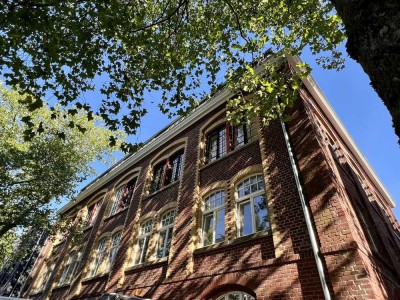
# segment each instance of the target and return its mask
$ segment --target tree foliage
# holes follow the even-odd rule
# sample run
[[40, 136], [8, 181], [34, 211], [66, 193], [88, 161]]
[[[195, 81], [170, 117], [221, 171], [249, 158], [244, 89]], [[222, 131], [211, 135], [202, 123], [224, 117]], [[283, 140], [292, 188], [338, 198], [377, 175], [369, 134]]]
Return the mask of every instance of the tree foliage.
[[[28, 96], [21, 96], [19, 92], [9, 90], [1, 85], [0, 90], [0, 231], [0, 237], [14, 229], [21, 226], [40, 229], [44, 230], [50, 226], [55, 217], [54, 210], [50, 204], [51, 200], [59, 201], [64, 197], [72, 199], [76, 185], [90, 175], [94, 175], [94, 170], [90, 163], [96, 159], [106, 162], [115, 148], [109, 146], [109, 137], [111, 133], [100, 126], [98, 117], [88, 120], [86, 114], [81, 110], [73, 108], [74, 114], [68, 113], [56, 106], [51, 111], [46, 105], [31, 112], [22, 104]], [[25, 141], [29, 129], [35, 132], [29, 141]], [[119, 138], [123, 137], [120, 132], [115, 132]], [[70, 126], [73, 121], [74, 127]]]
[[[337, 47], [345, 38], [341, 22], [329, 0], [292, 1], [282, 0], [210, 0], [206, 1], [172, 0], [145, 1], [129, 0], [91, 1], [79, 0], [27, 0], [23, 1], [12, 0], [0, 3], [0, 63], [7, 84], [20, 86], [20, 92], [27, 94], [25, 101], [30, 110], [40, 107], [46, 93], [51, 92], [62, 107], [73, 105], [85, 109], [88, 115], [96, 114], [102, 117], [110, 130], [122, 129], [129, 134], [135, 133], [146, 110], [143, 105], [146, 93], [158, 90], [160, 110], [169, 115], [183, 115], [223, 82], [235, 90], [241, 90], [237, 83], [238, 75], [246, 74], [251, 86], [265, 87], [256, 97], [246, 99], [240, 96], [230, 103], [232, 118], [236, 118], [235, 112], [251, 111], [262, 102], [262, 113], [275, 118], [285, 105], [293, 103], [292, 90], [297, 88], [297, 82], [283, 82], [277, 79], [277, 69], [270, 66], [266, 72], [271, 76], [262, 78], [253, 72], [251, 62], [268, 48], [272, 48], [277, 57], [288, 51], [293, 54], [300, 54], [307, 47], [318, 56], [318, 61], [327, 68], [339, 69], [343, 67], [343, 60]], [[102, 95], [98, 104], [91, 106], [84, 102], [82, 96], [85, 92], [99, 89]], [[277, 105], [276, 94], [284, 101]], [[35, 131], [28, 125], [29, 135]], [[102, 82], [101, 86], [95, 86], [93, 82]]]

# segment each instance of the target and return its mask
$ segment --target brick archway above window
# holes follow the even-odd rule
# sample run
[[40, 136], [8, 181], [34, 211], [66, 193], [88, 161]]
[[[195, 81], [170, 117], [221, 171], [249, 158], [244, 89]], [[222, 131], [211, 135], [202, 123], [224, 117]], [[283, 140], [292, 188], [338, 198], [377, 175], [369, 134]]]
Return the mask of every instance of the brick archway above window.
[[253, 277], [252, 277], [237, 273], [230, 273], [214, 277], [208, 285], [199, 296], [198, 299], [205, 300], [210, 300], [219, 299], [218, 297], [230, 292], [235, 291], [243, 292], [255, 298], [257, 297], [254, 291], [258, 287], [257, 274]]

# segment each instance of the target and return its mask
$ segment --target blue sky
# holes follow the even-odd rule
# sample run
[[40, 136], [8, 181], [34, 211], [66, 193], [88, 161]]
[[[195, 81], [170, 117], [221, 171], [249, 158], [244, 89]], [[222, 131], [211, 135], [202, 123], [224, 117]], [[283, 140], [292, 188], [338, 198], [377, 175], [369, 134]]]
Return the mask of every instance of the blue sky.
[[[324, 70], [315, 63], [315, 59], [309, 54], [305, 54], [301, 57], [313, 67], [312, 75], [324, 93], [345, 127], [392, 197], [395, 202], [400, 201], [400, 148], [393, 130], [390, 116], [383, 103], [370, 85], [368, 78], [359, 64], [347, 57], [345, 70], [339, 71]], [[146, 107], [149, 112], [142, 121], [142, 125], [137, 135], [129, 138], [129, 142], [140, 142], [145, 141], [158, 131], [171, 122], [165, 115], [161, 114], [155, 104], [150, 103], [158, 101], [150, 95]], [[396, 206], [394, 211], [398, 220], [400, 219], [400, 207]], [[103, 172], [107, 168], [95, 163], [99, 173]], [[87, 95], [86, 99], [90, 102], [93, 95]], [[118, 153], [117, 157], [122, 158], [122, 154]], [[85, 185], [81, 183], [80, 188]]]

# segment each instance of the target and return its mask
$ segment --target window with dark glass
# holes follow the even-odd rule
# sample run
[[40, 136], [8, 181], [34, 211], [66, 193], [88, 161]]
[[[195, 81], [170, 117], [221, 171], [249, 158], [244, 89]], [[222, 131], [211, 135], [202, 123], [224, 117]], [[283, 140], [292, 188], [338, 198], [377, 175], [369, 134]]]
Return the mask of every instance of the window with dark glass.
[[221, 157], [225, 156], [229, 152], [254, 140], [256, 136], [256, 131], [254, 127], [255, 122], [253, 121], [249, 123], [248, 122], [235, 126], [233, 126], [228, 122], [212, 131], [208, 134], [206, 140], [207, 144], [206, 153], [206, 163], [214, 161]]
[[150, 192], [154, 192], [158, 190], [162, 187], [167, 185], [179, 179], [182, 173], [183, 165], [183, 160], [184, 152], [185, 151], [181, 150], [156, 165], [153, 170], [153, 176], [151, 184]]
[[124, 185], [117, 189], [116, 193], [115, 193], [110, 211], [109, 215], [111, 216], [112, 215], [125, 208], [129, 206], [133, 193], [136, 183], [136, 178], [134, 178], [125, 185]]
[[98, 201], [97, 203], [96, 203], [92, 205], [88, 208], [88, 212], [86, 216], [86, 218], [84, 222], [85, 226], [89, 226], [93, 224], [97, 216], [99, 209], [100, 205]]

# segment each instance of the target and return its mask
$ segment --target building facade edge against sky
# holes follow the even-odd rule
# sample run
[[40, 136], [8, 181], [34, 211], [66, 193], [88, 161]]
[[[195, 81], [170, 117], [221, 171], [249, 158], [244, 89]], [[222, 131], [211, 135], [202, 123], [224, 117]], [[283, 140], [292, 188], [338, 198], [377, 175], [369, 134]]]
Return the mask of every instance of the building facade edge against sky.
[[[319, 73], [303, 81], [310, 90], [314, 91], [314, 96], [318, 97], [331, 113], [338, 125], [340, 130], [349, 138], [348, 141], [355, 152], [365, 164], [365, 167], [372, 173], [377, 185], [387, 197], [392, 206], [395, 214], [398, 219], [400, 218], [400, 208], [397, 204], [398, 199], [400, 199], [400, 173], [394, 172], [393, 166], [398, 166], [397, 170], [400, 170], [400, 151], [392, 127], [386, 129], [389, 115], [382, 103], [370, 86], [363, 87], [367, 94], [373, 98], [368, 103], [372, 102], [375, 107], [380, 107], [379, 114], [383, 121], [375, 120], [378, 124], [385, 132], [385, 138], [390, 135], [391, 141], [382, 140], [378, 143], [368, 143], [372, 149], [369, 152], [363, 142], [359, 148], [360, 140], [365, 142], [366, 138], [351, 133], [354, 131], [353, 126], [361, 122], [364, 116], [356, 115], [351, 119], [347, 117], [343, 120], [340, 116], [350, 105], [356, 106], [364, 95], [360, 95], [346, 98], [347, 92], [352, 89], [342, 89], [334, 84], [334, 79], [329, 79], [344, 77], [347, 81], [352, 80], [356, 83], [357, 76], [367, 77], [365, 74], [360, 73], [359, 66], [347, 58], [352, 73], [356, 73], [349, 79], [348, 68], [337, 72], [321, 69], [321, 67], [315, 64], [313, 66], [313, 72]], [[120, 160], [113, 166], [107, 169], [103, 166], [97, 165], [99, 169], [103, 170], [103, 173], [96, 178], [89, 180], [82, 186], [77, 198], [79, 200], [89, 192], [99, 183], [105, 180], [110, 180], [110, 176], [115, 177], [132, 163], [123, 163], [127, 160], [137, 161], [142, 154], [146, 152], [146, 148], [154, 142], [160, 134], [165, 134], [165, 132], [175, 134], [176, 125], [183, 123], [184, 128], [188, 126], [188, 118], [192, 119], [199, 113], [204, 114], [204, 102], [187, 118], [178, 118], [172, 121], [156, 109], [143, 119], [143, 137], [144, 145], [136, 154], [126, 156]], [[389, 165], [381, 157], [375, 158], [376, 149], [376, 144], [393, 149], [390, 153], [392, 157], [399, 158]], [[219, 103], [228, 96], [229, 92], [224, 89], [213, 96], [214, 102]], [[399, 185], [390, 184], [391, 190], [385, 183], [391, 175]], [[339, 106], [340, 112], [336, 112], [338, 99], [345, 99], [346, 107]], [[70, 203], [66, 203], [59, 208], [59, 212], [63, 212], [66, 208], [75, 203], [75, 199]], [[301, 61], [299, 57], [290, 57], [291, 64], [295, 66], [297, 62]], [[305, 59], [312, 62], [316, 59], [305, 54]], [[384, 174], [383, 178], [377, 174], [377, 169]], [[211, 105], [208, 101], [208, 111], [216, 104]], [[369, 139], [376, 140], [376, 135]], [[333, 89], [338, 95], [332, 94]], [[152, 121], [158, 119], [160, 123]], [[372, 155], [365, 155], [366, 151]], [[330, 81], [331, 85], [326, 86]], [[165, 137], [170, 138], [170, 134]], [[118, 169], [122, 165], [123, 169]], [[318, 87], [322, 86], [322, 90]], [[387, 171], [383, 168], [387, 167]]]
[[[66, 239], [55, 245], [53, 254], [48, 253], [56, 267], [48, 288], [38, 286], [31, 295], [36, 299], [49, 294], [53, 300], [68, 294], [78, 299], [96, 296], [109, 290], [159, 299], [171, 291], [187, 293], [185, 299], [219, 299], [216, 289], [221, 283], [216, 277], [223, 278], [232, 284], [246, 286], [251, 295], [268, 299], [274, 295], [291, 295], [297, 299], [299, 295], [322, 295], [318, 284], [319, 280], [300, 207], [281, 127], [277, 120], [266, 128], [257, 128], [257, 140], [251, 140], [236, 149], [234, 142], [241, 143], [238, 137], [244, 129], [232, 129], [224, 116], [224, 106], [220, 105], [201, 118], [191, 121], [190, 117], [185, 120], [192, 125], [176, 137], [171, 131], [168, 140], [162, 135], [157, 135], [162, 144], [153, 141], [146, 150], [149, 154], [123, 173], [105, 186], [98, 185], [93, 194], [67, 213], [86, 213], [88, 241], [82, 266], [71, 286], [64, 286], [59, 279], [63, 271], [70, 240]], [[377, 280], [382, 275], [381, 271], [372, 269], [363, 260], [380, 265], [380, 259], [393, 260], [394, 255], [383, 256], [377, 249], [387, 245], [387, 252], [396, 251], [396, 246], [391, 246], [388, 239], [399, 242], [387, 231], [384, 211], [392, 219], [389, 202], [375, 183], [366, 182], [365, 187], [355, 173], [368, 179], [368, 166], [358, 158], [356, 149], [342, 154], [340, 148], [346, 141], [345, 133], [337, 129], [335, 117], [329, 118], [330, 111], [319, 107], [323, 99], [314, 99], [306, 84], [291, 114], [294, 118], [287, 123], [290, 144], [299, 167], [301, 179], [320, 242], [320, 254], [326, 262], [329, 292], [339, 296], [343, 290], [369, 296], [393, 293], [393, 281], [383, 278], [386, 287], [380, 286]], [[162, 223], [162, 215], [176, 207], [177, 220], [173, 227], [171, 255], [160, 261], [152, 254], [157, 247], [157, 235], [169, 231]], [[219, 216], [224, 217], [225, 240], [204, 238], [204, 234], [211, 228], [205, 220]], [[112, 238], [122, 241], [117, 256], [118, 263], [111, 268], [103, 267], [98, 262], [109, 251], [115, 256], [114, 250], [106, 250], [105, 245]], [[120, 184], [138, 187], [128, 205], [116, 196], [120, 194]], [[259, 223], [249, 217], [260, 212], [269, 211], [270, 218], [267, 223]], [[353, 263], [361, 267], [354, 273], [349, 273], [353, 280], [336, 275], [344, 270], [351, 270]], [[175, 176], [169, 177], [167, 170], [177, 170], [183, 164], [182, 178], [174, 182]], [[124, 203], [114, 214], [107, 208], [117, 200]], [[143, 264], [147, 246], [151, 248], [148, 264]], [[263, 206], [248, 210], [261, 199], [267, 199]], [[168, 166], [163, 177], [158, 175], [159, 166]], [[161, 177], [163, 181], [155, 191], [150, 187]], [[332, 149], [328, 135], [340, 144]], [[284, 288], [276, 283], [281, 277], [286, 278]], [[208, 208], [202, 211], [202, 201], [209, 201]], [[372, 276], [359, 281], [366, 270]], [[372, 200], [367, 191], [371, 191], [379, 197]], [[205, 293], [201, 292], [203, 284], [209, 286]], [[373, 291], [364, 284], [371, 281]], [[246, 283], [239, 278], [254, 278]], [[367, 209], [360, 207], [357, 201], [366, 205]], [[115, 235], [121, 228], [123, 235]], [[228, 143], [232, 131], [232, 144]], [[381, 238], [374, 230], [383, 233]], [[262, 228], [256, 233], [253, 228]], [[383, 268], [394, 268], [388, 264]], [[236, 272], [241, 276], [230, 276]], [[214, 145], [214, 136], [218, 142]]]

